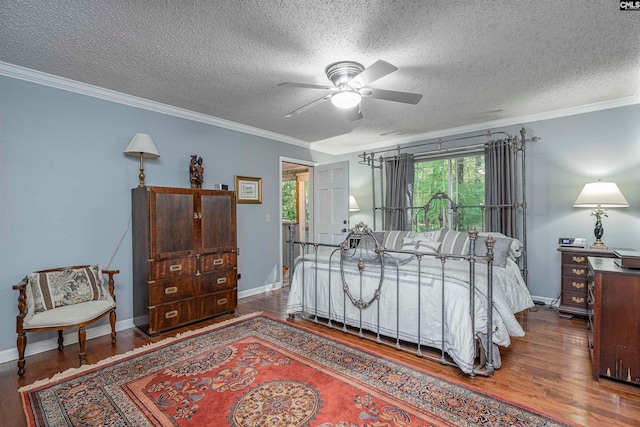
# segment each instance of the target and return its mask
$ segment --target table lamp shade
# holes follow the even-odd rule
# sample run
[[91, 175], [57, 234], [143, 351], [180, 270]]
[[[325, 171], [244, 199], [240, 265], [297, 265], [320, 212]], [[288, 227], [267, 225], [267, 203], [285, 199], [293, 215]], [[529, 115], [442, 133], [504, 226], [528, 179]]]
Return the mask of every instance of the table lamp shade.
[[629, 205], [624, 196], [614, 182], [605, 182], [599, 181], [592, 183], [587, 183], [584, 187], [574, 203], [574, 207], [600, 207], [604, 208], [617, 207], [628, 207]]
[[145, 134], [140, 133], [136, 133], [132, 139], [130, 143], [124, 152], [124, 154], [132, 156], [138, 156], [142, 155], [144, 158], [155, 158], [160, 157], [159, 153], [150, 136]]

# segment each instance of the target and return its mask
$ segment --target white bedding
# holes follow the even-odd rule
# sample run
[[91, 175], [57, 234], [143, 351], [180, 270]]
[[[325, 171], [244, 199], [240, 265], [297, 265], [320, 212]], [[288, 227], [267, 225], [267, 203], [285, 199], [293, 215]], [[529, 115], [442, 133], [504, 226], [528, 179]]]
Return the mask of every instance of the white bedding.
[[[385, 258], [385, 279], [381, 287], [380, 306], [375, 302], [361, 312], [344, 297], [340, 268], [340, 255], [337, 251], [329, 265], [329, 257], [332, 250], [319, 248], [317, 267], [314, 255], [307, 255], [303, 267], [301, 258], [297, 259], [286, 308], [288, 314], [305, 312], [358, 327], [362, 315], [362, 328], [387, 336], [417, 343], [420, 327], [420, 344], [442, 349], [441, 303], [443, 290], [441, 285], [442, 267], [441, 259], [424, 256], [421, 263], [420, 291], [418, 287], [417, 260], [396, 267], [391, 259]], [[445, 274], [445, 314], [444, 349], [466, 374], [472, 371], [475, 354], [474, 335], [472, 330], [469, 303], [469, 262], [451, 259], [446, 261]], [[506, 268], [494, 267], [493, 308], [493, 343], [507, 347], [510, 343], [510, 336], [523, 336], [524, 332], [513, 314], [533, 306], [533, 302], [516, 264], [509, 259]], [[379, 284], [380, 268], [376, 262], [367, 262], [361, 281], [356, 262], [344, 262], [344, 276], [354, 299], [371, 300]], [[486, 334], [486, 313], [487, 265], [476, 263], [475, 333]], [[500, 367], [499, 352], [494, 350], [494, 367]], [[418, 301], [422, 306], [418, 317]], [[342, 314], [346, 306], [346, 322]], [[316, 270], [318, 283], [315, 287]], [[305, 286], [303, 296], [303, 273]], [[329, 293], [329, 280], [332, 288]]]

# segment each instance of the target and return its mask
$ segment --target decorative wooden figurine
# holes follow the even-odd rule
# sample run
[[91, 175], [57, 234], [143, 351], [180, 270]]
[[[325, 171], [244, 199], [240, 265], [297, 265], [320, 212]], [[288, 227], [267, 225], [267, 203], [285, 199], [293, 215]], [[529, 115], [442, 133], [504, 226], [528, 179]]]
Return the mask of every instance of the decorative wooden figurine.
[[190, 179], [192, 188], [202, 188], [204, 177], [203, 159], [196, 155], [192, 155], [190, 165]]

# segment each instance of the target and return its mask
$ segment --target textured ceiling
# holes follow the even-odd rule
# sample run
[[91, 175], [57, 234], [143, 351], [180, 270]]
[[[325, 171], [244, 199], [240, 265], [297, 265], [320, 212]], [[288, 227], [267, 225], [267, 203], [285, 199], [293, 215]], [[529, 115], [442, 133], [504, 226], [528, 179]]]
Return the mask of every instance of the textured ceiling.
[[[7, 0], [0, 2], [0, 61], [98, 86], [308, 142], [314, 148], [330, 152], [356, 151], [367, 145], [413, 138], [440, 130], [570, 108], [637, 95], [640, 78], [640, 12], [620, 11], [618, 1], [473, 1], [311, 0], [149, 1]], [[283, 115], [327, 93], [316, 89], [277, 87], [278, 82], [296, 82], [331, 85], [323, 71], [328, 64], [342, 60], [354, 60], [367, 67], [380, 58], [395, 65], [399, 70], [370, 84], [374, 88], [422, 93], [424, 99], [416, 106], [369, 98], [362, 99], [363, 119], [351, 123], [329, 101], [289, 119]]]

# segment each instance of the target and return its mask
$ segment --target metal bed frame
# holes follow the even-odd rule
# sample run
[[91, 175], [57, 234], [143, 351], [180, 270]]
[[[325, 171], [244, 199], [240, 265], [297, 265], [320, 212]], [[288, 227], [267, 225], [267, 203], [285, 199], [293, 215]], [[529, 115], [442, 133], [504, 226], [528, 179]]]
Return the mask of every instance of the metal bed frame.
[[[471, 369], [470, 376], [491, 376], [494, 371], [493, 348], [493, 248], [495, 241], [490, 236], [486, 241], [487, 251], [486, 256], [477, 256], [475, 244], [478, 233], [475, 229], [469, 230], [470, 247], [467, 255], [438, 254], [423, 254], [419, 252], [386, 249], [368, 226], [361, 222], [349, 231], [346, 239], [340, 245], [304, 242], [295, 240], [295, 231], [292, 227], [289, 243], [290, 254], [294, 254], [296, 245], [301, 248], [301, 261], [298, 267], [291, 260], [290, 267], [292, 281], [294, 268], [302, 268], [302, 312], [297, 314], [308, 320], [366, 339], [448, 365], [458, 366], [448, 355], [445, 346], [445, 274], [446, 265], [449, 260], [466, 260], [469, 264], [469, 297], [471, 324], [475, 342], [476, 359], [481, 360]], [[398, 264], [392, 261], [391, 254], [398, 254], [415, 257], [418, 264], [418, 317], [417, 321], [418, 335], [417, 343], [407, 343], [400, 339], [400, 298], [396, 298], [396, 330], [394, 336], [380, 333], [380, 298], [386, 270], [395, 270], [395, 283], [397, 295], [401, 292]], [[422, 281], [420, 266], [424, 257], [438, 258], [441, 262], [441, 275], [440, 280], [442, 288], [441, 321], [441, 350], [435, 349], [422, 343], [421, 304]], [[347, 303], [360, 310], [359, 322], [355, 325], [337, 322], [331, 319], [331, 274], [329, 274], [329, 285], [326, 290], [319, 289], [317, 268], [312, 285], [304, 282], [305, 260], [310, 260], [317, 264], [319, 247], [333, 248], [330, 258], [330, 271], [339, 263], [342, 288], [345, 297], [342, 309], [342, 319], [347, 320]], [[487, 262], [487, 314], [486, 345], [482, 345], [483, 338], [478, 337], [475, 331], [476, 262], [481, 259]], [[376, 268], [380, 275], [378, 286], [374, 293], [365, 298], [362, 294], [362, 285], [363, 275]], [[329, 319], [320, 319], [316, 313], [316, 304], [320, 292], [328, 292], [329, 310]], [[364, 328], [362, 324], [362, 312], [376, 306], [377, 314], [376, 328]], [[350, 284], [344, 273], [345, 262], [357, 263], [359, 281]], [[305, 301], [305, 286], [313, 286], [314, 301], [309, 302]], [[448, 201], [456, 206], [445, 193], [435, 195], [431, 200]], [[423, 207], [428, 210], [432, 202]], [[372, 261], [371, 253], [377, 254]], [[356, 246], [352, 242], [358, 242]]]

